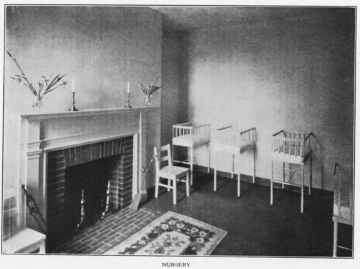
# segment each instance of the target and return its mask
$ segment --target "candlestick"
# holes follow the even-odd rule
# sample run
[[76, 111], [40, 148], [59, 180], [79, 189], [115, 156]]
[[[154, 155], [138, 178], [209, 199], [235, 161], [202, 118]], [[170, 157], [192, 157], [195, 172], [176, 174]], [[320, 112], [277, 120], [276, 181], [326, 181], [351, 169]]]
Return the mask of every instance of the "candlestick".
[[72, 90], [73, 94], [75, 91], [75, 80], [73, 77]]
[[72, 107], [68, 110], [71, 111], [78, 111], [78, 110], [75, 106], [75, 93], [73, 90], [72, 95]]
[[128, 92], [127, 95], [127, 105], [126, 103], [125, 108], [132, 108], [132, 106], [130, 104], [130, 92]]
[[130, 93], [130, 82], [128, 80], [127, 89], [127, 93]]

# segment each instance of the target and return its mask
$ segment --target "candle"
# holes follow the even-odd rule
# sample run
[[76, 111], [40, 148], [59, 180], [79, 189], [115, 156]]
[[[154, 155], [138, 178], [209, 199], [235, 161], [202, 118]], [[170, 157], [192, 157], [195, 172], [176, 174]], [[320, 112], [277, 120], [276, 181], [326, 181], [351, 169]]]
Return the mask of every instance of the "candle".
[[127, 93], [130, 93], [130, 82], [128, 80], [127, 87]]
[[73, 94], [75, 91], [74, 84], [75, 86], [75, 79], [73, 77], [72, 90]]

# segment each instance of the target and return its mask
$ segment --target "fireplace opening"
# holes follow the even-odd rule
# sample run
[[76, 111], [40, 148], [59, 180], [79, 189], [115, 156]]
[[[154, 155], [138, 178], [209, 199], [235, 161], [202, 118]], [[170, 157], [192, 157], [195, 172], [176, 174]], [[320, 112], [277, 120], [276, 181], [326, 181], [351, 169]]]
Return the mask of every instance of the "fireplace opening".
[[51, 251], [67, 241], [77, 233], [89, 226], [94, 224], [104, 218], [109, 214], [127, 207], [131, 204], [132, 199], [133, 179], [133, 137], [127, 137], [118, 139], [70, 148], [49, 152], [48, 156], [47, 183], [47, 222], [49, 229], [49, 233], [47, 236], [47, 251]]
[[71, 236], [82, 229], [102, 219], [112, 211], [117, 209], [114, 205], [110, 203], [110, 190], [112, 177], [120, 155], [114, 156], [70, 167], [65, 169], [65, 222], [64, 224], [67, 237]]

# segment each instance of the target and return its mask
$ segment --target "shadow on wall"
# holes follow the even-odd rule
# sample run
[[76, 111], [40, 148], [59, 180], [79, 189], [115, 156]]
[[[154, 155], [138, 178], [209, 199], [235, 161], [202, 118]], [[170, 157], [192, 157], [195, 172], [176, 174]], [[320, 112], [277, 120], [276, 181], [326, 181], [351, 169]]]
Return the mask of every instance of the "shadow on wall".
[[162, 83], [164, 86], [161, 93], [161, 106], [162, 110], [161, 121], [161, 145], [171, 144], [172, 138], [172, 126], [175, 124], [186, 122], [188, 121], [188, 99], [189, 77], [189, 61], [188, 50], [189, 42], [188, 33], [183, 31], [163, 30], [162, 57]]
[[189, 116], [190, 112], [188, 96], [189, 88], [189, 76], [190, 74], [189, 55], [188, 51], [189, 47], [189, 33], [185, 32], [180, 32], [178, 37], [180, 46], [179, 59], [178, 57], [179, 63], [179, 73], [180, 77], [179, 79], [180, 89], [178, 97], [179, 105], [179, 123], [187, 122], [189, 120]]
[[318, 188], [323, 189], [324, 185], [324, 176], [325, 178], [324, 172], [323, 161], [324, 163], [323, 150], [323, 146], [319, 139], [316, 135], [313, 135], [312, 138], [311, 143], [312, 141], [311, 146], [313, 154], [312, 156], [313, 166], [313, 171], [316, 173], [312, 175], [314, 176], [312, 177], [319, 178], [319, 180], [315, 180], [320, 183], [320, 186], [315, 186]]

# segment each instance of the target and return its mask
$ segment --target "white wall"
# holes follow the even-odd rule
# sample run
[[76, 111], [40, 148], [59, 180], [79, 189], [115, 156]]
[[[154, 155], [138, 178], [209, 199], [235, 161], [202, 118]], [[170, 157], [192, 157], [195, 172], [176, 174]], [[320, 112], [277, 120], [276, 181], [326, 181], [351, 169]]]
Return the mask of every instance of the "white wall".
[[[83, 110], [96, 108], [124, 107], [126, 99], [126, 85], [129, 80], [131, 84], [131, 101], [133, 106], [143, 106], [144, 97], [137, 84], [139, 80], [147, 84], [153, 82], [157, 76], [161, 74], [161, 43], [162, 29], [161, 14], [149, 8], [117, 7], [85, 7], [55, 6], [49, 7], [21, 6], [12, 7], [8, 6], [6, 10], [6, 39], [5, 46], [18, 61], [28, 77], [35, 83], [44, 75], [68, 74], [63, 78], [69, 82], [67, 89], [58, 89], [44, 96], [42, 112], [61, 111], [67, 111], [71, 104], [71, 89], [73, 78], [75, 79], [76, 97], [76, 105], [78, 109]], [[16, 179], [16, 170], [17, 160], [16, 153], [19, 134], [18, 121], [19, 115], [33, 112], [32, 105], [34, 98], [24, 86], [12, 83], [10, 76], [20, 73], [11, 58], [5, 55], [5, 107], [4, 176], [5, 188], [9, 182]], [[153, 105], [160, 105], [160, 92], [153, 96]]]
[[[60, 88], [44, 96], [43, 105], [39, 112], [58, 112], [67, 111], [71, 105], [71, 91], [73, 78], [75, 79], [76, 99], [76, 107], [80, 110], [99, 108], [109, 108], [124, 107], [126, 100], [126, 85], [130, 80], [131, 88], [131, 104], [135, 107], [143, 106], [144, 96], [137, 84], [139, 80], [147, 84], [152, 83], [161, 72], [162, 19], [159, 13], [149, 8], [141, 7], [39, 6], [6, 6], [6, 22], [5, 47], [17, 59], [28, 78], [32, 80], [33, 85], [37, 83], [43, 75], [47, 76], [61, 74], [67, 74], [64, 78], [68, 83], [68, 87], [64, 89]], [[5, 54], [4, 95], [4, 151], [3, 174], [3, 188], [5, 192], [10, 189], [20, 190], [18, 184], [18, 173], [19, 123], [21, 114], [38, 113], [31, 108], [35, 98], [24, 85], [14, 84], [10, 77], [21, 73], [9, 56]], [[148, 129], [148, 149], [160, 144], [160, 116], [158, 112], [149, 115], [152, 124]], [[160, 106], [161, 92], [157, 92], [153, 97], [152, 106]], [[161, 75], [158, 83], [161, 84]]]
[[[271, 160], [270, 155], [271, 135], [280, 130], [284, 129], [314, 133], [316, 137], [314, 168], [314, 184], [316, 188], [332, 189], [332, 173], [335, 160], [341, 164], [352, 164], [353, 158], [354, 69], [354, 10], [329, 9], [320, 11], [313, 16], [294, 18], [284, 21], [263, 22], [255, 24], [249, 24], [199, 30], [191, 34], [188, 50], [188, 106], [189, 120], [198, 123], [212, 123], [212, 130], [229, 125], [237, 125], [257, 128], [258, 135], [256, 171], [258, 177], [271, 178]], [[252, 164], [251, 154], [243, 154], [242, 174], [251, 174]], [[198, 149], [196, 155], [196, 162], [201, 165], [206, 165], [207, 158], [205, 149]]]

